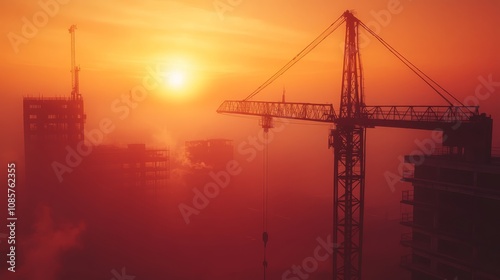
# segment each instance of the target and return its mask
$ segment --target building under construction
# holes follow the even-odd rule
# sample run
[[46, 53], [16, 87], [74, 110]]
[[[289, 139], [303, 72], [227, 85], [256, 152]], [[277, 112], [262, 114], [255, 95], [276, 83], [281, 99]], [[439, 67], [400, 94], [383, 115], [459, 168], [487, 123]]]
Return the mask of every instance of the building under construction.
[[186, 183], [190, 186], [201, 186], [212, 180], [210, 177], [210, 172], [217, 172], [223, 170], [225, 170], [228, 162], [233, 159], [233, 141], [226, 139], [208, 139], [206, 140], [194, 140], [185, 142], [185, 155], [188, 161], [189, 170], [188, 176], [185, 177]]
[[97, 179], [103, 186], [132, 187], [155, 190], [166, 185], [166, 181], [169, 175], [169, 155], [167, 149], [146, 149], [144, 144], [129, 145], [128, 148], [104, 147], [95, 146], [100, 143], [92, 143], [85, 141], [84, 128], [86, 118], [82, 96], [79, 89], [79, 73], [80, 69], [75, 62], [75, 34], [76, 26], [72, 25], [69, 29], [71, 36], [71, 66], [72, 88], [70, 97], [58, 98], [24, 98], [23, 103], [25, 155], [27, 184], [34, 196], [43, 194], [50, 196], [49, 190], [54, 191], [54, 186], [67, 185], [84, 185], [95, 184]]
[[[404, 175], [403, 180], [412, 183], [413, 189], [403, 191], [401, 204], [405, 210], [402, 214], [402, 224], [409, 227], [410, 231], [403, 234], [401, 243], [411, 248], [411, 254], [402, 257], [402, 266], [412, 271], [412, 280], [456, 279], [461, 280], [500, 280], [500, 267], [498, 266], [500, 258], [500, 227], [497, 219], [500, 214], [500, 157], [491, 157], [483, 161], [471, 161], [457, 151], [449, 149], [428, 156], [414, 165], [414, 169]], [[410, 155], [405, 157], [407, 163], [415, 162]]]
[[[99, 178], [109, 186], [110, 184], [120, 187], [137, 187], [149, 189], [155, 189], [165, 186], [169, 171], [169, 160], [168, 149], [146, 149], [145, 144], [134, 144], [124, 148], [111, 147], [87, 146], [92, 144], [84, 139], [84, 132], [85, 116], [82, 99], [60, 98], [24, 98], [23, 102], [26, 175], [28, 186], [40, 189], [51, 187], [57, 184], [66, 184], [65, 180], [71, 178], [71, 182], [83, 182], [86, 177], [90, 175]], [[55, 162], [65, 166], [71, 170], [81, 168], [86, 174], [79, 172], [66, 172], [60, 178], [56, 173], [54, 167]], [[80, 155], [80, 162], [71, 162], [76, 159], [74, 154], [70, 156], [70, 162], [68, 162], [68, 154], [77, 153], [81, 150], [92, 151], [87, 155]]]
[[190, 162], [193, 167], [206, 168], [212, 169], [219, 170], [225, 169], [228, 161], [233, 159], [233, 141], [226, 139], [209, 139], [207, 140], [186, 141], [185, 144], [186, 157], [188, 158]]
[[90, 172], [101, 179], [101, 185], [124, 189], [136, 189], [142, 192], [156, 192], [166, 186], [169, 175], [169, 151], [166, 149], [146, 149], [145, 144], [129, 144], [126, 148], [122, 148], [113, 146], [103, 146], [95, 147], [94, 151], [89, 157], [88, 162], [86, 166]]
[[28, 97], [23, 99], [24, 133], [24, 139], [26, 166], [26, 175], [28, 187], [36, 184], [51, 185], [58, 181], [52, 169], [52, 163], [57, 160], [64, 162], [67, 152], [66, 147], [76, 147], [76, 145], [84, 140], [84, 129], [85, 117], [83, 102], [82, 98], [34, 98]]

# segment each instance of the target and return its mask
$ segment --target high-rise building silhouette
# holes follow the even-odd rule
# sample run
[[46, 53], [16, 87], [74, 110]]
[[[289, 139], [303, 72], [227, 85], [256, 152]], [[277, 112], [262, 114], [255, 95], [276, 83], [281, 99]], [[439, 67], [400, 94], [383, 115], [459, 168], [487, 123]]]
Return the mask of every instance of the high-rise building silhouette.
[[[132, 144], [125, 148], [105, 146], [96, 146], [90, 141], [85, 141], [84, 128], [86, 118], [82, 98], [24, 98], [23, 103], [25, 154], [27, 184], [30, 194], [37, 195], [48, 195], [58, 187], [63, 186], [75, 187], [98, 183], [109, 187], [126, 188], [141, 188], [153, 190], [166, 186], [166, 181], [169, 175], [169, 155], [167, 149], [146, 149], [145, 144]], [[84, 154], [77, 154], [84, 150]]]
[[68, 98], [34, 98], [28, 97], [23, 99], [24, 136], [26, 174], [27, 185], [32, 191], [39, 190], [43, 190], [50, 187], [59, 182], [52, 168], [52, 163], [57, 160], [65, 159], [66, 153], [66, 147], [74, 147], [84, 139], [84, 128], [86, 116], [85, 117], [83, 100], [80, 98], [76, 99]]
[[[470, 161], [456, 151], [438, 151], [413, 165], [415, 169], [405, 172], [403, 180], [413, 183], [413, 190], [402, 191], [402, 207], [407, 209], [402, 214], [402, 224], [412, 229], [402, 235], [401, 244], [411, 247], [411, 254], [402, 257], [402, 266], [412, 271], [412, 280], [456, 279], [461, 280], [500, 280], [500, 224], [498, 220], [500, 213], [500, 157], [492, 157], [483, 161]], [[407, 163], [416, 162], [409, 156], [405, 157]]]
[[136, 189], [142, 192], [153, 192], [155, 193], [166, 186], [169, 175], [169, 151], [166, 149], [147, 149], [145, 144], [130, 144], [126, 147], [104, 146], [96, 147], [84, 167], [90, 171], [95, 177], [100, 178], [99, 183], [104, 186], [113, 187], [119, 190], [132, 189]]

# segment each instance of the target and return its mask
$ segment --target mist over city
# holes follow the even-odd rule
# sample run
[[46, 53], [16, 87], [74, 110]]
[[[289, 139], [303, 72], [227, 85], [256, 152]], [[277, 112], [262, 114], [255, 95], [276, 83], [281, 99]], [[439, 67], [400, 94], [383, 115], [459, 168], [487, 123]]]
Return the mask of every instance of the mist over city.
[[69, 280], [215, 279], [348, 280], [372, 279], [431, 280], [500, 280], [500, 148], [498, 110], [500, 104], [499, 1], [416, 1], [408, 0], [340, 1], [180, 0], [111, 1], [28, 0], [2, 3], [1, 88], [3, 93], [0, 150], [4, 191], [0, 191], [0, 275], [1, 279]]

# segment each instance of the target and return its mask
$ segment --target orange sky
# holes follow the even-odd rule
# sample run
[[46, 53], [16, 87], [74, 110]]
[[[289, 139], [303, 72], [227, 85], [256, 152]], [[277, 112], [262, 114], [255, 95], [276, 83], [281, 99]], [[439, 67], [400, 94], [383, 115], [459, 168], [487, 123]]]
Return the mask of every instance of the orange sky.
[[[185, 140], [224, 137], [241, 141], [251, 132], [258, 131], [257, 121], [217, 115], [214, 110], [225, 99], [241, 99], [245, 97], [296, 54], [347, 9], [353, 9], [358, 17], [377, 31], [388, 42], [461, 100], [474, 94], [480, 76], [500, 81], [499, 30], [500, 2], [496, 0], [464, 1], [401, 0], [349, 1], [268, 1], [254, 0], [228, 1], [131, 1], [121, 0], [99, 1], [28, 1], [4, 3], [0, 11], [2, 17], [0, 51], [3, 95], [1, 127], [7, 136], [2, 143], [2, 160], [22, 160], [22, 96], [70, 96], [70, 43], [69, 26], [76, 23], [77, 61], [81, 68], [81, 89], [87, 112], [87, 129], [95, 128], [101, 118], [112, 117], [118, 129], [106, 139], [106, 144], [124, 144], [132, 142], [145, 142], [152, 145], [169, 145], [174, 148], [182, 146]], [[338, 109], [342, 52], [340, 46], [345, 33], [341, 27], [308, 56], [256, 97], [263, 100], [279, 100], [283, 86], [287, 86], [287, 101], [332, 102]], [[366, 104], [430, 104], [442, 105], [446, 104], [371, 38], [361, 50], [365, 68]], [[157, 68], [166, 73], [173, 70], [185, 73], [186, 85], [179, 90], [163, 84], [156, 88], [123, 120], [118, 120], [110, 105], [136, 86], [148, 75], [148, 68]], [[299, 126], [286, 133], [297, 135], [307, 143], [326, 143], [327, 127], [311, 128]], [[499, 103], [498, 90], [480, 103], [485, 112], [493, 114]], [[23, 32], [24, 18], [33, 23], [33, 15], [40, 26], [26, 37]], [[11, 42], [14, 35], [24, 37], [23, 42], [16, 45]], [[51, 3], [49, 16], [42, 8], [40, 3]], [[401, 154], [413, 148], [411, 143], [402, 144]], [[213, 4], [231, 5], [227, 10], [216, 10]], [[388, 137], [373, 131], [374, 139]], [[304, 136], [309, 129], [311, 136]], [[331, 157], [325, 150], [325, 157]]]
[[[20, 1], [1, 1], [0, 50], [0, 90], [2, 94], [0, 126], [3, 136], [0, 142], [0, 154], [2, 166], [11, 161], [24, 162], [23, 140], [22, 98], [28, 96], [69, 96], [71, 91], [69, 26], [76, 23], [77, 61], [81, 68], [80, 79], [87, 117], [86, 131], [95, 129], [102, 118], [110, 118], [117, 129], [105, 137], [104, 144], [144, 143], [158, 147], [169, 146], [173, 157], [179, 156], [185, 141], [212, 138], [233, 138], [235, 147], [259, 133], [258, 119], [218, 115], [215, 111], [224, 99], [243, 99], [292, 58], [347, 9], [353, 9], [357, 17], [374, 29], [389, 43], [461, 100], [474, 98], [477, 87], [482, 86], [478, 101], [482, 111], [492, 115], [494, 120], [494, 146], [500, 147], [499, 105], [500, 81], [500, 0], [465, 1], [461, 0], [340, 0], [336, 1], [314, 0], [140, 0], [25, 0]], [[332, 151], [327, 149], [328, 126], [293, 122], [276, 136], [269, 149], [271, 223], [287, 234], [277, 235], [290, 251], [270, 250], [278, 263], [286, 259], [288, 253], [297, 249], [289, 244], [305, 240], [315, 240], [317, 233], [331, 229], [332, 174], [333, 160]], [[257, 96], [258, 100], [280, 100], [282, 88], [286, 87], [286, 101], [332, 103], [337, 111], [341, 86], [343, 26], [301, 61]], [[399, 157], [415, 150], [415, 140], [430, 138], [430, 132], [377, 128], [367, 132], [366, 215], [396, 222], [400, 217], [401, 182], [394, 191], [389, 188], [384, 178], [385, 172], [398, 173]], [[447, 105], [438, 96], [371, 38], [362, 47], [365, 83], [366, 105]], [[229, 228], [238, 223], [253, 228], [260, 238], [259, 221], [249, 218], [254, 211], [244, 199], [260, 203], [260, 187], [255, 190], [253, 180], [260, 180], [262, 157], [249, 163], [235, 151], [244, 171], [235, 181], [241, 188], [226, 191], [191, 227], [182, 227], [176, 234], [196, 237], [197, 243], [188, 238], [185, 246], [205, 246], [218, 232], [208, 217], [217, 217], [217, 211], [244, 208], [246, 212], [234, 212], [234, 222], [220, 223]], [[147, 79], [151, 82], [151, 71], [159, 71], [164, 77], [131, 112], [121, 119], [114, 104]], [[229, 265], [216, 258], [211, 259], [197, 252], [191, 253], [200, 261], [190, 268], [239, 270], [241, 253], [229, 245], [234, 254]], [[388, 239], [395, 239], [391, 246], [398, 246], [398, 232], [384, 232], [382, 227], [377, 235], [367, 235], [369, 245], [381, 249], [365, 251], [372, 260], [378, 260], [387, 249]], [[191, 198], [191, 189], [179, 190], [169, 200], [174, 210], [168, 213], [170, 221], [181, 220], [176, 205]], [[184, 74], [185, 84], [178, 87], [169, 84], [167, 76], [173, 73]], [[39, 23], [36, 31], [27, 29], [26, 21]], [[260, 255], [261, 244], [247, 243]], [[313, 230], [299, 230], [315, 223], [320, 226]], [[299, 229], [285, 227], [289, 221]], [[497, 84], [483, 86], [488, 79]], [[384, 269], [371, 261], [372, 268]], [[179, 252], [186, 251], [180, 242]], [[387, 244], [378, 238], [385, 237]], [[208, 275], [226, 272], [221, 270]], [[246, 230], [243, 235], [253, 235]]]

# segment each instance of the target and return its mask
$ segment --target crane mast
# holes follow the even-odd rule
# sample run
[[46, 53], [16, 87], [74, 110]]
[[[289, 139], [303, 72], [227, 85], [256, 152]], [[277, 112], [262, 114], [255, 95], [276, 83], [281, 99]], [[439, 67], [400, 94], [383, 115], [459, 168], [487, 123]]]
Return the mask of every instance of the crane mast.
[[71, 25], [69, 29], [69, 33], [71, 34], [71, 74], [72, 82], [71, 99], [77, 99], [81, 98], [81, 96], [79, 90], [79, 75], [80, 67], [76, 66], [75, 51], [75, 32], [77, 28], [77, 26], [75, 25]]
[[[331, 132], [334, 151], [334, 179], [333, 243], [338, 245], [334, 247], [333, 258], [333, 269], [334, 279], [350, 279], [357, 280], [361, 278], [362, 242], [365, 180], [365, 127], [348, 122], [344, 124], [338, 124]], [[344, 15], [346, 27], [344, 57], [339, 119], [352, 119], [361, 117], [362, 95], [362, 81], [361, 64], [358, 46], [358, 21], [351, 12], [346, 11]]]
[[[385, 127], [442, 131], [443, 146], [448, 146], [449, 150], [469, 161], [487, 162], [491, 154], [492, 119], [484, 114], [479, 114], [478, 107], [472, 106], [427, 106], [366, 106], [364, 102], [362, 70], [359, 49], [358, 26], [367, 27], [349, 11], [342, 14], [346, 27], [342, 81], [339, 112], [335, 112], [332, 104], [277, 102], [241, 100], [225, 100], [217, 110], [218, 113], [252, 115], [261, 117], [271, 123], [273, 118], [283, 118], [335, 124], [335, 128], [331, 130], [329, 137], [329, 146], [334, 148], [334, 175], [333, 236], [332, 241], [335, 245], [333, 253], [333, 280], [361, 280], [365, 180], [365, 156], [366, 128]], [[309, 45], [306, 49], [313, 49], [322, 39], [314, 45]], [[249, 96], [252, 98], [263, 86]], [[263, 85], [269, 84], [272, 78]]]

